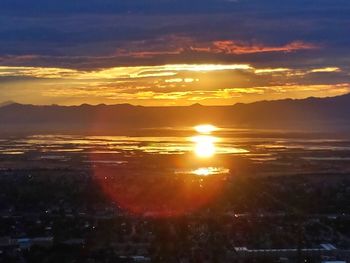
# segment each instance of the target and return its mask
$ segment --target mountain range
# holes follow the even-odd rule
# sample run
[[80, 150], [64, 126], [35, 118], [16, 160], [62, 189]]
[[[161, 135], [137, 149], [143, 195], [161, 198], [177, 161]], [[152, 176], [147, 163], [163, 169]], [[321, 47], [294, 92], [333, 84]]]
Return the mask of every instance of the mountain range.
[[53, 105], [46, 106], [28, 105], [9, 102], [0, 105], [0, 133], [71, 133], [106, 134], [117, 134], [127, 130], [139, 130], [143, 128], [174, 127], [185, 127], [205, 123], [210, 123], [222, 127], [269, 129], [277, 129], [297, 131], [350, 131], [350, 93], [342, 96], [322, 98], [289, 99], [270, 101], [263, 101], [246, 104], [240, 103], [227, 106], [204, 106], [197, 104], [189, 106], [180, 106], [162, 107], [156, 106], [148, 107], [126, 104], [106, 105], [102, 104], [98, 105], [63, 106]]

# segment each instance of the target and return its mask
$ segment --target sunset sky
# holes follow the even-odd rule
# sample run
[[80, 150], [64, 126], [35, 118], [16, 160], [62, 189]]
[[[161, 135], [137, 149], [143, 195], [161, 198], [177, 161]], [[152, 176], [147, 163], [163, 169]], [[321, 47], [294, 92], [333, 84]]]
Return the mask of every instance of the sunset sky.
[[128, 1], [106, 0], [0, 0], [0, 101], [15, 101], [20, 103], [73, 105], [85, 103], [96, 104], [128, 103], [142, 105], [190, 105], [196, 103], [207, 105], [227, 105], [236, 103], [285, 98], [297, 98], [334, 96], [350, 92], [350, 0], [132, 0]]

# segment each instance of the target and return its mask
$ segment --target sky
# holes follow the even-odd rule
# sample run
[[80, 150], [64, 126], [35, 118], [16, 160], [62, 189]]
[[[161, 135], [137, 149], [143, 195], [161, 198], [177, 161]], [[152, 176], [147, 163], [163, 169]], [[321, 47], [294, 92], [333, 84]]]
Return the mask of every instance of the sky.
[[205, 105], [228, 105], [240, 102], [246, 103], [263, 100], [333, 96], [350, 93], [350, 1], [346, 0], [148, 0], [122, 1], [118, 0], [0, 0], [0, 101], [12, 101], [29, 104], [47, 104], [76, 105], [84, 103], [95, 104], [109, 104], [126, 103], [149, 106], [188, 105], [199, 103]]

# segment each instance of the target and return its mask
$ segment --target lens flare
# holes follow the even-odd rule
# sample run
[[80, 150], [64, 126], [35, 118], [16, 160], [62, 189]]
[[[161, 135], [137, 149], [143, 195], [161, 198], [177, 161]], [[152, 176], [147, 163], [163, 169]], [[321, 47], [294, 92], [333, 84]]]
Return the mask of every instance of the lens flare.
[[[225, 168], [216, 167], [216, 158], [210, 159], [214, 154], [219, 153], [221, 146], [215, 144], [222, 142], [221, 138], [207, 134], [216, 129], [212, 127], [201, 128], [197, 135], [190, 137], [172, 138], [144, 137], [130, 138], [126, 137], [110, 138], [111, 140], [122, 141], [119, 143], [109, 141], [108, 147], [116, 151], [124, 152], [126, 155], [114, 154], [107, 157], [95, 152], [90, 153], [94, 177], [107, 197], [111, 199], [118, 207], [133, 215], [157, 218], [177, 217], [191, 213], [198, 210], [214, 200], [222, 190], [225, 183], [222, 175], [228, 174], [229, 170]], [[190, 157], [191, 165], [187, 166], [187, 161], [184, 166], [177, 164], [173, 167], [171, 162], [165, 163], [170, 160], [187, 160], [187, 155], [174, 157], [179, 152], [183, 153], [192, 152], [198, 159]], [[140, 158], [139, 166], [134, 164], [129, 158]], [[149, 165], [156, 159], [161, 161], [163, 165]], [[170, 168], [174, 168], [175, 172], [169, 175]], [[184, 171], [175, 171], [182, 166]], [[103, 138], [103, 145], [107, 140]], [[163, 153], [170, 154], [170, 158]], [[154, 158], [154, 154], [158, 154], [157, 158]]]

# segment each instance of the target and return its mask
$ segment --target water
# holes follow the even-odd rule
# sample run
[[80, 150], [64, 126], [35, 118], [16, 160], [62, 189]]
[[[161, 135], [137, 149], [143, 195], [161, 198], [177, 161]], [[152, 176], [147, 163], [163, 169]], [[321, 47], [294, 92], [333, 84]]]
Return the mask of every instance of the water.
[[121, 207], [132, 213], [156, 216], [170, 216], [192, 212], [214, 201], [232, 178], [236, 177], [323, 174], [331, 175], [350, 172], [350, 140], [316, 136], [308, 134], [295, 135], [281, 132], [275, 133], [256, 131], [213, 128], [206, 126], [199, 129], [179, 129], [147, 130], [144, 136], [94, 136], [72, 135], [34, 135], [18, 138], [1, 138], [0, 143], [0, 170], [11, 169], [34, 170], [40, 169], [62, 171], [71, 170], [84, 171], [92, 176], [109, 198]]

